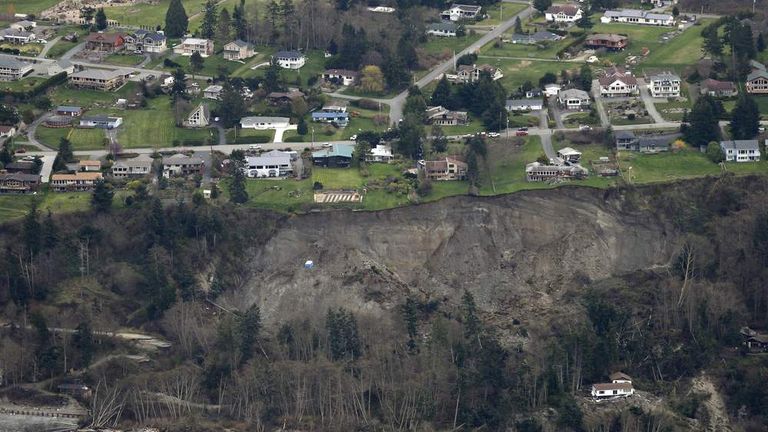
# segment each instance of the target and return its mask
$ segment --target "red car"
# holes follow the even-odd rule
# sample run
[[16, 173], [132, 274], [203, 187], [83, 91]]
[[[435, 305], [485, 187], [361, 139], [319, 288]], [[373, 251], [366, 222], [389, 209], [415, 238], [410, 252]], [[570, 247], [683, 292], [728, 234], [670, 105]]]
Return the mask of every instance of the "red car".
[[527, 131], [519, 130], [515, 132], [515, 136], [527, 136], [528, 134], [528, 132]]

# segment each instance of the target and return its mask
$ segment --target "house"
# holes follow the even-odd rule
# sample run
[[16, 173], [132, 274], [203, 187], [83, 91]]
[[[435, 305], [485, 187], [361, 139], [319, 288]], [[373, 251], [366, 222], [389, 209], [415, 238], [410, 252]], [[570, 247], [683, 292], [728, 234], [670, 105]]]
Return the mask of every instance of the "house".
[[526, 165], [526, 180], [530, 182], [539, 181], [544, 181], [564, 179], [574, 178], [579, 179], [586, 177], [589, 171], [577, 164], [571, 165], [565, 165], [543, 164], [539, 162], [534, 162]]
[[10, 28], [0, 31], [0, 39], [10, 44], [17, 44], [21, 45], [26, 44], [33, 42], [36, 38], [35, 33], [30, 31]]
[[291, 154], [277, 150], [273, 150], [254, 157], [246, 157], [246, 164], [245, 169], [247, 177], [279, 177], [288, 175], [293, 172], [291, 161]]
[[41, 180], [41, 176], [37, 174], [11, 173], [0, 173], [0, 193], [26, 193], [36, 191], [39, 187]]
[[600, 399], [624, 397], [630, 396], [634, 394], [634, 389], [631, 383], [597, 383], [592, 385], [591, 392], [592, 397]]
[[510, 42], [514, 44], [526, 44], [531, 45], [535, 44], [544, 43], [555, 42], [564, 39], [564, 37], [548, 31], [538, 31], [531, 34], [513, 34]]
[[328, 69], [322, 74], [322, 78], [327, 81], [331, 82], [338, 85], [350, 86], [355, 84], [359, 77], [359, 72], [352, 71], [348, 70], [338, 69]]
[[290, 123], [290, 119], [286, 117], [273, 117], [251, 116], [241, 118], [240, 123], [240, 127], [243, 129], [258, 129], [262, 130], [264, 129], [283, 128], [288, 127]]
[[518, 112], [537, 111], [543, 109], [543, 99], [508, 99], [506, 102], [506, 107], [507, 111], [514, 112]]
[[444, 126], [466, 125], [469, 121], [468, 113], [463, 111], [452, 111], [440, 106], [435, 107], [428, 107], [425, 112], [426, 114], [426, 120], [428, 124]]
[[725, 161], [746, 162], [760, 161], [760, 152], [758, 140], [731, 140], [729, 141], [721, 141], [720, 146], [725, 156]]
[[425, 177], [434, 181], [441, 181], [464, 180], [467, 174], [468, 165], [464, 162], [455, 158], [449, 157], [445, 157], [444, 159], [428, 161], [423, 160], [417, 161], [417, 166], [420, 171], [424, 173]]
[[306, 95], [304, 93], [298, 90], [293, 90], [286, 92], [275, 92], [269, 93], [266, 98], [269, 104], [273, 106], [290, 106], [295, 101], [303, 99]]
[[17, 131], [15, 126], [5, 125], [0, 125], [0, 138], [7, 138], [15, 136], [15, 135]]
[[130, 75], [130, 71], [120, 70], [90, 69], [86, 69], [70, 75], [69, 80], [70, 85], [77, 88], [97, 90], [108, 91], [114, 90], [122, 86]]
[[65, 116], [76, 117], [82, 115], [82, 108], [78, 106], [58, 106], [55, 111], [56, 115]]
[[649, 78], [648, 88], [652, 97], [657, 98], [680, 97], [680, 90], [681, 80], [679, 76], [670, 72], [664, 72], [652, 75]]
[[33, 161], [28, 161], [21, 160], [12, 162], [5, 165], [5, 170], [10, 173], [36, 174], [38, 169], [37, 164]]
[[426, 34], [435, 36], [446, 37], [456, 37], [457, 35], [458, 26], [454, 23], [450, 21], [444, 21], [442, 22], [429, 24], [427, 27]]
[[122, 50], [125, 44], [125, 39], [123, 35], [119, 33], [92, 33], [87, 36], [85, 49], [93, 51], [106, 52], [116, 52]]
[[207, 127], [210, 122], [210, 112], [207, 104], [201, 103], [190, 112], [186, 119], [182, 123], [183, 127], [190, 128], [194, 128]]
[[210, 85], [203, 90], [203, 97], [208, 99], [219, 100], [223, 89], [222, 85]]
[[214, 54], [214, 44], [212, 40], [199, 38], [186, 38], [181, 41], [181, 43], [174, 48], [174, 53], [184, 56], [192, 56], [195, 52], [199, 53], [201, 57], [207, 57]]
[[768, 94], [768, 72], [764, 69], [756, 69], [747, 75], [745, 83], [745, 88], [747, 93], [752, 94]]
[[154, 160], [148, 155], [142, 154], [134, 158], [128, 159], [122, 159], [115, 161], [112, 167], [112, 176], [116, 178], [141, 177], [145, 176], [151, 173]]
[[559, 104], [567, 109], [575, 110], [579, 110], [590, 107], [590, 97], [587, 92], [579, 89], [569, 89], [565, 90], [561, 90], [557, 95]]
[[65, 383], [57, 385], [58, 392], [61, 393], [76, 397], [88, 399], [92, 396], [92, 392], [91, 388], [84, 384], [76, 382], [77, 383]]
[[604, 34], [600, 33], [598, 34], [589, 35], [585, 40], [584, 45], [589, 48], [597, 49], [604, 48], [610, 51], [617, 51], [622, 50], [627, 47], [629, 40], [627, 36], [616, 34]]
[[643, 153], [656, 153], [669, 150], [671, 143], [681, 135], [677, 133], [656, 135], [636, 135], [631, 131], [615, 131], [616, 150], [633, 151]]
[[525, 91], [525, 98], [529, 99], [534, 98], [541, 98], [544, 94], [542, 90], [538, 88], [533, 88]]
[[381, 162], [388, 163], [393, 159], [393, 155], [392, 151], [391, 146], [387, 145], [379, 144], [369, 150], [365, 158], [365, 162]]
[[354, 150], [354, 146], [347, 144], [333, 144], [332, 146], [312, 153], [313, 164], [316, 166], [331, 167], [348, 167], [351, 163]]
[[546, 21], [560, 23], [562, 22], [569, 23], [575, 22], [582, 18], [583, 11], [579, 6], [571, 4], [554, 4], [544, 12]]
[[272, 56], [273, 61], [275, 61], [281, 68], [288, 69], [299, 69], [305, 65], [306, 61], [306, 57], [298, 51], [279, 51]]
[[63, 72], [67, 73], [69, 76], [75, 72], [74, 65], [69, 60], [61, 59], [60, 60], [54, 61], [48, 64], [47, 70], [48, 76], [53, 76]]
[[721, 81], [713, 79], [705, 79], [700, 85], [700, 94], [718, 98], [723, 97], [734, 97], [738, 95], [738, 89], [734, 82], [728, 81]]
[[752, 71], [753, 70], [766, 70], [766, 66], [762, 63], [756, 60], [753, 59], [749, 61], [749, 65]]
[[612, 383], [616, 384], [627, 383], [632, 383], [632, 381], [631, 377], [626, 374], [622, 372], [613, 372], [609, 377]]
[[448, 75], [447, 77], [449, 81], [461, 83], [470, 83], [478, 81], [482, 72], [487, 72], [491, 77], [495, 81], [502, 78], [503, 74], [500, 69], [487, 64], [478, 66], [476, 65], [462, 65], [458, 66], [456, 75]]
[[570, 147], [566, 147], [557, 151], [557, 156], [563, 163], [570, 164], [574, 164], [579, 163], [582, 153]]
[[239, 39], [238, 39], [224, 45], [223, 56], [224, 60], [237, 61], [246, 59], [255, 55], [256, 54], [252, 44]]
[[189, 156], [179, 153], [170, 156], [162, 158], [163, 171], [162, 173], [165, 178], [194, 175], [203, 175], [204, 163], [202, 159], [198, 157]]
[[347, 112], [347, 102], [340, 100], [334, 100], [327, 103], [323, 106], [321, 110], [325, 112]]
[[21, 61], [9, 56], [0, 56], [0, 81], [11, 81], [20, 79], [32, 71], [32, 64], [27, 62]]
[[87, 172], [97, 172], [101, 171], [101, 162], [98, 160], [82, 160], [78, 162], [78, 171]]
[[90, 116], [82, 117], [79, 123], [79, 127], [84, 128], [92, 128], [113, 129], [119, 127], [122, 123], [122, 117], [112, 117], [104, 115], [98, 115], [96, 116]]
[[657, 13], [647, 11], [631, 9], [623, 9], [619, 10], [607, 10], [600, 19], [602, 23], [609, 23], [614, 22], [646, 25], [667, 26], [672, 26], [675, 24], [675, 20], [672, 15]]
[[548, 97], [553, 96], [557, 96], [560, 91], [561, 91], [562, 87], [560, 84], [554, 83], [550, 83], [552, 84], [546, 84], [544, 87], [544, 94]]
[[55, 174], [51, 175], [50, 184], [52, 189], [57, 192], [86, 191], [92, 190], [97, 182], [103, 179], [102, 172], [77, 172], [72, 174]]
[[167, 48], [167, 38], [163, 33], [155, 31], [150, 31], [141, 29], [125, 36], [125, 49], [128, 51], [138, 53], [163, 53]]
[[453, 4], [450, 8], [441, 12], [441, 19], [446, 20], [454, 21], [475, 19], [479, 18], [482, 7], [477, 5]]
[[349, 115], [346, 111], [342, 112], [336, 112], [316, 111], [311, 113], [311, 118], [313, 122], [329, 123], [333, 124], [339, 127], [346, 127], [349, 122]]
[[623, 69], [617, 67], [613, 67], [605, 71], [603, 75], [598, 78], [600, 89], [600, 95], [603, 97], [625, 97], [639, 94], [638, 93], [637, 79], [632, 73]]
[[21, 30], [29, 30], [35, 28], [36, 28], [36, 22], [34, 21], [26, 20], [22, 20], [20, 21], [14, 22], [9, 25], [10, 29]]
[[768, 352], [768, 335], [761, 334], [753, 330], [747, 328], [750, 332], [750, 334], [744, 334], [743, 330], [741, 335], [744, 335], [744, 346], [752, 353], [761, 353]]

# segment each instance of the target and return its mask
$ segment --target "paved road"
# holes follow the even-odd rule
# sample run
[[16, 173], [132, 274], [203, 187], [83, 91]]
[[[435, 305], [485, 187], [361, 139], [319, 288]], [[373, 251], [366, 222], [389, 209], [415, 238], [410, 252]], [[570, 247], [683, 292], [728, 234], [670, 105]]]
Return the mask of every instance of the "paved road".
[[638, 78], [638, 85], [640, 93], [641, 98], [650, 116], [655, 123], [665, 123], [666, 121], [660, 114], [657, 110], [655, 106], [655, 99], [651, 97], [651, 96], [647, 88], [647, 85], [643, 78]]
[[592, 90], [593, 96], [595, 101], [596, 109], [600, 118], [601, 126], [604, 127], [609, 127], [610, 123], [609, 119], [604, 107], [603, 103], [603, 99], [600, 93], [600, 85], [599, 80], [595, 79], [592, 83]]
[[46, 57], [46, 55], [49, 50], [63, 37], [61, 36], [57, 36], [57, 37], [47, 42], [37, 57], [41, 59], [47, 58]]
[[540, 140], [543, 148], [544, 152], [548, 159], [553, 160], [557, 156], [552, 145], [551, 136], [548, 129], [539, 131]]
[[50, 112], [44, 114], [39, 118], [35, 120], [31, 123], [27, 129], [27, 138], [29, 144], [38, 148], [42, 151], [55, 150], [39, 142], [36, 137], [36, 131], [39, 125], [52, 115]]
[[83, 42], [78, 44], [61, 56], [62, 61], [63, 60], [67, 60], [71, 61], [72, 57], [73, 57], [80, 52], [85, 48], [86, 42]]
[[561, 129], [565, 129], [562, 114], [560, 109], [557, 105], [557, 100], [556, 96], [549, 96], [548, 99], [548, 105], [552, 113], [553, 120], [555, 121], [556, 128]]

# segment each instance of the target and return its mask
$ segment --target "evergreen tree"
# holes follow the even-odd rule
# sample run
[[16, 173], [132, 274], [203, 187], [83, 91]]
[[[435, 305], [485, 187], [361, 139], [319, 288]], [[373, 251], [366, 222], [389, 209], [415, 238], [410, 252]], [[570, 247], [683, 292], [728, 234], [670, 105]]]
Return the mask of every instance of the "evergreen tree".
[[59, 149], [53, 163], [53, 171], [56, 172], [66, 170], [67, 168], [66, 164], [75, 161], [74, 156], [72, 150], [71, 142], [65, 137], [61, 137], [59, 144]]
[[221, 120], [222, 125], [226, 128], [234, 127], [244, 115], [248, 111], [239, 90], [227, 83], [223, 87], [221, 94], [221, 99], [219, 103], [217, 112]]
[[523, 34], [523, 29], [521, 21], [519, 16], [517, 17], [516, 17], [514, 25], [514, 32], [517, 34]]
[[401, 58], [397, 55], [388, 53], [385, 57], [382, 72], [388, 88], [392, 90], [398, 90], [408, 85], [411, 80], [411, 76]]
[[59, 233], [58, 228], [52, 217], [52, 213], [49, 209], [42, 227], [42, 236], [43, 246], [48, 249], [50, 249], [56, 246], [59, 240]]
[[756, 42], [756, 48], [758, 52], [762, 52], [765, 50], [766, 46], [764, 38], [763, 33], [759, 33]]
[[731, 114], [731, 121], [730, 125], [733, 138], [738, 140], [743, 139], [752, 139], [758, 134], [760, 125], [760, 114], [759, 109], [754, 99], [742, 92]]
[[108, 21], [105, 13], [103, 8], [99, 8], [95, 15], [95, 26], [98, 31], [102, 31], [106, 29], [108, 25]]
[[587, 92], [591, 92], [593, 78], [591, 68], [586, 64], [581, 67], [580, 71], [579, 80], [581, 89]]
[[479, 341], [481, 330], [481, 325], [480, 320], [477, 314], [477, 310], [473, 295], [468, 291], [466, 291], [462, 297], [462, 315], [465, 338], [469, 341]]
[[714, 163], [718, 163], [722, 162], [725, 158], [725, 156], [718, 142], [712, 141], [707, 145], [706, 150], [706, 154], [709, 159]]
[[533, 3], [533, 7], [541, 13], [543, 13], [548, 9], [550, 8], [552, 4], [552, 0], [534, 0]]
[[673, 17], [677, 18], [678, 17], [680, 13], [679, 9], [675, 4], [672, 9], [672, 13]]
[[90, 365], [93, 355], [95, 349], [94, 344], [93, 333], [89, 321], [82, 321], [76, 328], [72, 341], [75, 347], [79, 350], [82, 366], [86, 367]]
[[417, 53], [416, 53], [414, 40], [407, 34], [405, 34], [399, 38], [397, 49], [397, 53], [408, 68], [411, 69], [417, 68], [419, 64], [419, 58]]
[[326, 317], [326, 330], [328, 334], [329, 350], [330, 358], [335, 361], [338, 360], [355, 360], [362, 355], [362, 350], [357, 327], [356, 321], [352, 313], [341, 308], [337, 311], [329, 310]]
[[13, 156], [10, 151], [8, 143], [7, 142], [3, 144], [2, 148], [0, 148], [0, 163], [2, 163], [3, 167], [9, 163], [13, 162]]
[[106, 212], [110, 210], [114, 196], [114, 192], [109, 184], [108, 184], [103, 180], [98, 180], [95, 184], [91, 199], [91, 207], [97, 212]]
[[451, 92], [451, 87], [445, 75], [440, 79], [431, 96], [430, 101], [431, 106], [441, 106], [446, 107], [450, 104]]
[[213, 39], [215, 34], [217, 24], [218, 16], [217, 5], [215, 0], [207, 0], [204, 7], [204, 12], [203, 21], [200, 30], [200, 34], [202, 38], [209, 39]]
[[172, 75], [174, 79], [170, 92], [171, 97], [175, 99], [178, 97], [187, 98], [187, 94], [186, 92], [187, 88], [186, 83], [186, 76], [184, 72], [181, 68], [177, 68]]
[[418, 116], [423, 119], [424, 115], [427, 105], [422, 93], [418, 86], [411, 86], [408, 91], [408, 96], [407, 96], [403, 110], [403, 115], [412, 114]]
[[232, 40], [232, 20], [228, 11], [226, 8], [223, 8], [218, 18], [216, 29], [216, 44], [221, 47], [228, 43]]
[[448, 140], [443, 130], [439, 125], [436, 124], [432, 126], [430, 133], [432, 141], [432, 151], [436, 153], [442, 153], [447, 151], [448, 144]]
[[711, 97], [705, 95], [698, 98], [688, 116], [688, 124], [684, 131], [685, 135], [686, 141], [692, 145], [699, 147], [705, 146], [711, 141], [719, 141], [720, 137], [720, 129], [718, 123], [718, 118], [715, 107], [716, 103]]
[[239, 343], [239, 350], [241, 354], [241, 364], [246, 362], [253, 356], [253, 346], [258, 337], [261, 326], [260, 315], [260, 310], [258, 306], [254, 304], [247, 309], [244, 313], [238, 314], [237, 323], [237, 332]]
[[708, 52], [713, 56], [718, 57], [723, 54], [723, 48], [721, 39], [717, 31], [717, 27], [712, 30], [706, 30], [706, 34], [704, 34], [704, 40], [703, 49]]
[[582, 29], [589, 29], [593, 27], [594, 25], [592, 22], [590, 12], [586, 11], [585, 11], [581, 18], [576, 22], [577, 27], [581, 28]]
[[308, 126], [304, 117], [302, 117], [304, 116], [300, 117], [297, 126], [297, 133], [302, 136], [306, 135], [308, 132]]
[[479, 166], [477, 156], [473, 151], [469, 151], [467, 157], [467, 179], [469, 182], [471, 187], [477, 187], [479, 184], [479, 175], [480, 177]]
[[398, 152], [409, 158], [415, 159], [420, 156], [422, 148], [422, 141], [424, 137], [424, 129], [422, 119], [422, 115], [413, 113], [406, 114], [399, 128], [400, 136], [397, 147]]
[[188, 24], [188, 17], [181, 0], [171, 0], [165, 18], [165, 33], [167, 37], [174, 38], [182, 37], [187, 32]]
[[244, 4], [245, 0], [240, 0], [240, 5], [235, 5], [232, 16], [232, 24], [236, 33], [236, 38], [246, 41], [248, 40], [248, 26], [247, 22], [244, 8]]
[[194, 51], [190, 58], [190, 68], [194, 76], [195, 72], [196, 73], [203, 69], [204, 63], [204, 59], [198, 51]]
[[265, 72], [264, 80], [262, 84], [264, 88], [267, 93], [278, 91], [282, 89], [281, 76], [281, 69], [276, 61], [272, 61], [270, 65]]
[[412, 298], [408, 297], [405, 303], [402, 307], [402, 312], [408, 338], [407, 345], [409, 349], [409, 352], [413, 353], [416, 348], [416, 342], [418, 318], [418, 312], [417, 303]]
[[24, 244], [29, 254], [35, 255], [40, 251], [42, 243], [41, 230], [41, 226], [38, 219], [39, 214], [38, 209], [38, 200], [34, 200], [30, 203], [30, 207], [24, 219], [24, 222], [22, 228], [22, 232], [24, 240]]
[[232, 162], [232, 180], [229, 185], [230, 202], [237, 204], [242, 204], [248, 201], [248, 194], [246, 189], [244, 167], [245, 167], [244, 154], [241, 152], [237, 152], [233, 151], [230, 158]]

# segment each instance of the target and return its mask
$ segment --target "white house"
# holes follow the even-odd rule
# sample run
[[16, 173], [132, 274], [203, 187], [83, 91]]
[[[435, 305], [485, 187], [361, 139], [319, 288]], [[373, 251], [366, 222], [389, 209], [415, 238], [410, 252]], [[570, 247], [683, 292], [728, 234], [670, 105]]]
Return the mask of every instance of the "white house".
[[543, 100], [539, 99], [510, 99], [506, 101], [506, 107], [507, 111], [514, 112], [536, 111], [543, 109]]
[[8, 43], [15, 44], [25, 44], [33, 42], [36, 38], [35, 33], [30, 31], [24, 30], [20, 30], [11, 28], [0, 31], [0, 39]]
[[279, 51], [272, 56], [279, 66], [286, 69], [299, 69], [305, 65], [306, 61], [306, 57], [298, 51]]
[[245, 172], [248, 177], [278, 177], [287, 175], [293, 172], [291, 161], [291, 154], [277, 150], [273, 150], [257, 156], [246, 157], [246, 163]]
[[545, 17], [548, 22], [565, 23], [570, 23], [575, 22], [582, 18], [583, 13], [581, 8], [579, 6], [570, 4], [555, 4], [545, 11]]
[[600, 86], [600, 94], [604, 97], [624, 97], [638, 94], [637, 80], [632, 73], [617, 67], [609, 69], [598, 79]]
[[335, 82], [342, 85], [347, 86], [353, 85], [357, 80], [359, 76], [359, 73], [354, 71], [339, 69], [328, 69], [323, 73], [322, 78], [327, 81]]
[[167, 48], [167, 37], [161, 32], [150, 31], [139, 29], [132, 33], [125, 36], [125, 47], [127, 51], [139, 53], [145, 52], [150, 53], [163, 53]]
[[290, 123], [290, 119], [286, 117], [273, 117], [252, 116], [248, 117], [243, 117], [240, 121], [240, 127], [243, 129], [264, 129], [283, 128], [288, 127]]
[[623, 397], [628, 397], [634, 394], [634, 390], [631, 378], [627, 375], [621, 372], [617, 372], [610, 375], [611, 383], [597, 383], [592, 385], [591, 392], [592, 397], [599, 399], [603, 399]]
[[563, 163], [567, 162], [568, 163], [579, 163], [582, 153], [570, 147], [566, 147], [557, 151], [557, 158]]
[[10, 24], [9, 28], [16, 30], [29, 30], [36, 27], [36, 21], [23, 20], [22, 21], [18, 21]]
[[458, 27], [455, 23], [448, 21], [444, 21], [442, 22], [429, 24], [426, 31], [427, 34], [430, 35], [442, 37], [457, 37], [457, 31]]
[[147, 175], [151, 172], [154, 160], [149, 155], [141, 154], [134, 158], [117, 160], [112, 166], [112, 174], [114, 178], [141, 177]]
[[567, 109], [579, 110], [590, 106], [590, 98], [588, 93], [579, 89], [569, 89], [567, 90], [561, 90], [558, 94], [558, 103]]
[[619, 10], [607, 10], [600, 19], [602, 23], [609, 23], [614, 22], [635, 24], [663, 26], [672, 26], [676, 23], [672, 15], [656, 13], [647, 11], [631, 9], [623, 9]]
[[479, 17], [482, 7], [477, 5], [473, 5], [453, 4], [450, 8], [441, 12], [441, 19], [445, 20], [456, 21], [467, 19], [475, 19]]
[[32, 64], [27, 62], [16, 60], [15, 58], [7, 56], [2, 56], [0, 59], [0, 81], [8, 81], [17, 80], [23, 77], [32, 71]]
[[658, 98], [680, 97], [680, 89], [681, 81], [680, 77], [675, 74], [667, 72], [655, 74], [650, 76], [649, 79], [648, 89], [652, 97]]
[[104, 115], [99, 115], [95, 116], [90, 116], [82, 117], [78, 125], [82, 128], [92, 128], [113, 129], [119, 127], [122, 123], [123, 119], [120, 117], [112, 117]]
[[366, 162], [380, 162], [389, 163], [393, 159], [393, 155], [391, 147], [387, 145], [379, 144], [372, 148], [366, 156]]
[[187, 38], [182, 40], [182, 42], [174, 48], [174, 52], [183, 56], [192, 56], [193, 53], [198, 52], [201, 57], [207, 57], [214, 54], [214, 45], [213, 40], [197, 38]]
[[560, 92], [562, 87], [560, 84], [552, 83], [550, 84], [546, 84], [544, 87], [544, 94], [549, 97], [550, 96], [556, 96]]
[[223, 91], [223, 87], [220, 85], [210, 85], [204, 89], [203, 94], [204, 98], [216, 100], [220, 99], [221, 93]]
[[0, 138], [11, 137], [12, 137], [16, 134], [16, 130], [15, 126], [0, 125]]
[[209, 125], [210, 121], [210, 112], [208, 107], [205, 103], [200, 103], [197, 107], [192, 110], [184, 121], [183, 124], [184, 127], [193, 128], [205, 127]]
[[721, 141], [720, 146], [724, 154], [726, 161], [747, 162], [760, 161], [760, 153], [758, 140], [733, 140], [731, 141]]

